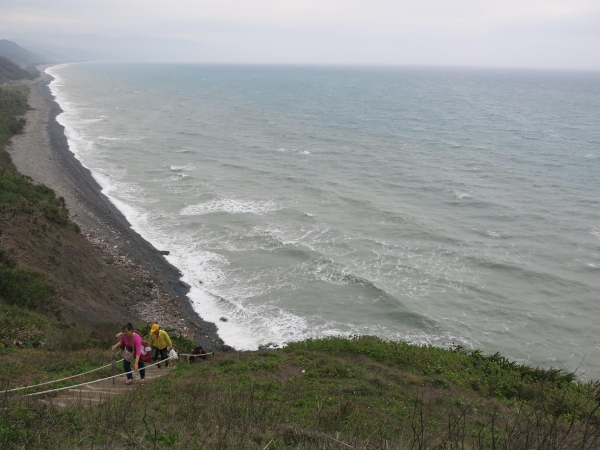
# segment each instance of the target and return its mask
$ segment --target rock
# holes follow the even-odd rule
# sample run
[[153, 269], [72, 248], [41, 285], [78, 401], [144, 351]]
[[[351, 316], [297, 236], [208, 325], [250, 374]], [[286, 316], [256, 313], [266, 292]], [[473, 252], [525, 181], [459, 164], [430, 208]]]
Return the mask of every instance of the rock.
[[166, 251], [162, 250], [164, 251], [158, 251], [163, 255], [169, 255], [170, 253], [170, 251]]
[[279, 348], [279, 345], [275, 343], [269, 343], [265, 344], [259, 345], [258, 349], [261, 350], [270, 350], [274, 349]]
[[180, 280], [179, 283], [181, 286], [187, 289], [190, 289], [191, 287], [190, 285], [185, 282]]
[[222, 322], [227, 322], [228, 320], [227, 318], [223, 317], [222, 316], [219, 320]]
[[221, 347], [221, 351], [226, 353], [233, 352], [236, 350], [232, 347], [224, 344]]

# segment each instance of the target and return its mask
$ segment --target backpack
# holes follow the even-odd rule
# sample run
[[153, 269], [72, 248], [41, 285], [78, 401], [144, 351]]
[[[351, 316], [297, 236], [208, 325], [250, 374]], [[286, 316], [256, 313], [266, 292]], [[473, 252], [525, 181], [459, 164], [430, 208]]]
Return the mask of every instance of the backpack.
[[148, 343], [144, 340], [142, 338], [141, 349], [141, 353], [139, 361], [142, 362], [148, 363], [152, 361], [152, 350]]

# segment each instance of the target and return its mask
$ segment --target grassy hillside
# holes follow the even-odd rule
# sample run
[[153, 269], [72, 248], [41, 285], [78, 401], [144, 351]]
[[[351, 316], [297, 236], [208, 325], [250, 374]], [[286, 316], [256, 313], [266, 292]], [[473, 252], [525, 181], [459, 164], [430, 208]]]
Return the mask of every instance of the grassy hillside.
[[0, 85], [8, 81], [26, 79], [34, 79], [37, 75], [34, 71], [30, 72], [26, 70], [21, 68], [7, 58], [0, 56]]
[[[574, 383], [555, 371], [532, 370], [473, 352], [465, 353], [384, 341], [369, 336], [350, 339], [335, 338], [300, 342], [278, 350], [217, 355], [199, 363], [190, 365], [179, 363], [170, 375], [132, 389], [130, 394], [90, 408], [82, 404], [63, 410], [53, 408], [51, 402], [30, 398], [9, 398], [0, 412], [0, 445], [4, 448], [18, 448], [263, 449], [555, 449], [597, 449], [600, 445], [598, 402], [589, 385]], [[56, 361], [36, 358], [39, 350], [22, 350], [3, 357], [10, 367], [33, 364], [34, 359], [56, 378], [69, 372], [67, 368], [87, 369], [93, 353], [67, 352]], [[96, 352], [97, 365], [101, 364], [101, 351]], [[109, 353], [104, 351], [104, 361], [110, 361]]]
[[[27, 111], [27, 89], [22, 86], [0, 89], [0, 222], [3, 238], [10, 222], [18, 216], [25, 214], [31, 217], [41, 215], [49, 221], [59, 225], [71, 225], [74, 229], [76, 226], [68, 221], [68, 214], [62, 199], [56, 198], [52, 190], [42, 185], [35, 185], [18, 173], [4, 147], [12, 136], [21, 132], [25, 124], [24, 119], [19, 117]], [[44, 275], [39, 272], [21, 269], [8, 250], [0, 247], [0, 301], [6, 304], [20, 306], [35, 310], [46, 311], [53, 310], [58, 313], [56, 305], [56, 289], [45, 281]]]

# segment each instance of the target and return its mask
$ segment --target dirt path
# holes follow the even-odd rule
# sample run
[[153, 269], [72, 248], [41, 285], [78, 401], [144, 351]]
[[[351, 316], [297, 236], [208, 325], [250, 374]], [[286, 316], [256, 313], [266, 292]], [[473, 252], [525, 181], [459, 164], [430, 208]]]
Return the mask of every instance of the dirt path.
[[125, 384], [126, 379], [125, 375], [111, 379], [73, 389], [62, 391], [55, 397], [46, 401], [59, 408], [64, 408], [74, 405], [81, 407], [90, 407], [117, 396], [130, 392], [135, 389], [143, 389], [145, 385], [171, 372], [171, 367], [166, 367], [162, 364], [160, 368], [153, 366], [146, 370], [145, 382], [140, 381], [139, 373], [134, 373], [134, 382], [130, 385]]

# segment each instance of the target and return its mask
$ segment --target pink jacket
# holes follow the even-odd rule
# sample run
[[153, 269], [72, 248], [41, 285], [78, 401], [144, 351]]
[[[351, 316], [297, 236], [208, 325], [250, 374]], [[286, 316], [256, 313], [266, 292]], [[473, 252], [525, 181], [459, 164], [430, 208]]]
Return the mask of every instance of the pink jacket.
[[132, 339], [127, 338], [123, 333], [119, 342], [119, 345], [131, 348], [132, 350], [135, 349], [135, 353], [134, 354], [136, 357], [141, 355], [142, 349], [142, 339], [140, 335], [135, 332]]

